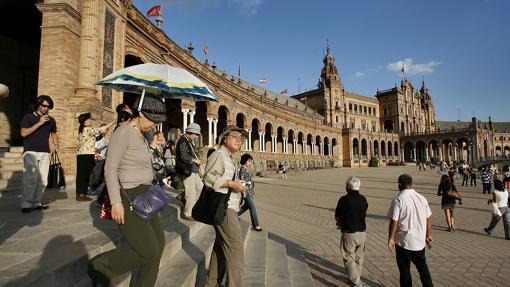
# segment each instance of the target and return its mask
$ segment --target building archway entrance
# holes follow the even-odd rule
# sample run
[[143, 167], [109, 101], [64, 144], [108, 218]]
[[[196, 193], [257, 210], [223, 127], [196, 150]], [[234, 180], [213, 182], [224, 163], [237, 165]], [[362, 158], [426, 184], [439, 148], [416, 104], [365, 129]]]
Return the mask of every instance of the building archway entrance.
[[[19, 124], [22, 119], [23, 115], [33, 110], [33, 104], [38, 94], [39, 55], [40, 55], [42, 14], [32, 1], [6, 0], [2, 5], [0, 12], [0, 64], [0, 84], [6, 85], [9, 89], [9, 96], [0, 102], [0, 125], [2, 129], [0, 136], [0, 146], [21, 145], [22, 139], [19, 133]], [[60, 103], [54, 97], [55, 105], [63, 108]]]

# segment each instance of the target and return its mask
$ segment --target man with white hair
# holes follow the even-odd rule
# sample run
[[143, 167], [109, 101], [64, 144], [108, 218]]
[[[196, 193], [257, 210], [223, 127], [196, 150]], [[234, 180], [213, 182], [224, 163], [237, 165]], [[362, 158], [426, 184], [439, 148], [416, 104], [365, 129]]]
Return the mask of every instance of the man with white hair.
[[368, 207], [367, 199], [359, 193], [360, 185], [360, 180], [355, 177], [350, 177], [346, 183], [346, 187], [347, 195], [343, 196], [339, 199], [335, 213], [335, 217], [337, 224], [342, 234], [340, 244], [343, 260], [349, 278], [354, 286], [362, 286], [361, 278], [361, 274], [364, 256], [366, 236], [365, 232], [366, 228], [366, 224], [365, 220]]

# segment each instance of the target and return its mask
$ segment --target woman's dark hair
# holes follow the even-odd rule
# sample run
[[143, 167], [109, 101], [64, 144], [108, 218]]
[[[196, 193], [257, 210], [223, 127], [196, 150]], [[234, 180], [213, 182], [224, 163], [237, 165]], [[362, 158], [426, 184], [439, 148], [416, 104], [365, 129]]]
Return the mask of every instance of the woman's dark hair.
[[91, 113], [83, 113], [85, 114], [80, 114], [78, 118], [79, 124], [80, 124], [79, 129], [79, 133], [82, 133], [85, 126], [86, 119], [87, 120], [91, 118]]
[[503, 191], [504, 190], [504, 186], [502, 181], [498, 179], [495, 179], [493, 183], [494, 185], [494, 189], [499, 191]]
[[508, 165], [504, 165], [506, 166], [503, 166], [502, 170], [503, 172], [507, 172], [510, 171], [510, 167]]
[[45, 100], [48, 103], [49, 107], [49, 109], [53, 109], [54, 105], [53, 101], [49, 96], [45, 95], [42, 95], [36, 98], [34, 111], [36, 111], [40, 105], [42, 105]]
[[123, 111], [125, 111], [125, 108], [130, 106], [126, 105], [128, 104], [122, 103], [118, 105], [117, 105], [116, 109], [116, 113], [118, 114]]
[[253, 157], [249, 154], [244, 154], [241, 156], [240, 163], [241, 165], [245, 165], [249, 160], [253, 160]]
[[447, 175], [442, 175], [440, 181], [441, 184], [449, 183], [449, 176]]
[[167, 149], [170, 149], [171, 153], [174, 154], [175, 154], [175, 141], [173, 140], [169, 140], [166, 146]]
[[119, 125], [130, 120], [132, 115], [127, 112], [122, 110], [121, 111], [117, 113], [117, 125]]

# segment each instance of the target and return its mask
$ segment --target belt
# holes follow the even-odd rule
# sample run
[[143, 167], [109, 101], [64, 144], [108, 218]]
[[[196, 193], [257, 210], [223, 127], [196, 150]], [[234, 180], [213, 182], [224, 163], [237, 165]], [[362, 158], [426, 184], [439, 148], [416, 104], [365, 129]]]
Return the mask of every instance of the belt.
[[364, 231], [341, 231], [342, 234], [346, 233], [348, 234], [351, 233], [362, 232]]

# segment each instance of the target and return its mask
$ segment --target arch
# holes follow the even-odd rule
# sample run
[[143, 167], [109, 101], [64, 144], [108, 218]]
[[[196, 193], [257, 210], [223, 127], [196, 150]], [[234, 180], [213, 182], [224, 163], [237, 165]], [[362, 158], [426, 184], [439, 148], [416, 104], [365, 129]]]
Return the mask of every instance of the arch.
[[504, 155], [502, 153], [502, 147], [498, 145], [495, 149], [496, 151], [495, 155], [498, 156]]
[[405, 125], [403, 121], [402, 120], [400, 127], [400, 133], [405, 133]]
[[306, 146], [307, 144], [306, 151], [307, 149], [307, 154], [311, 154], [312, 149], [311, 151], [313, 141], [313, 137], [310, 133], [307, 135], [307, 139]]
[[324, 138], [324, 155], [325, 155], [329, 156], [330, 154], [329, 139], [327, 136], [325, 137]]
[[352, 142], [352, 146], [353, 156], [358, 157], [359, 157], [360, 153], [359, 155], [359, 140], [356, 138], [354, 138]]
[[365, 105], [363, 108], [363, 114], [366, 115], [367, 115], [367, 108]]
[[277, 152], [280, 151], [282, 152], [280, 153], [284, 153], [283, 138], [283, 137], [285, 134], [284, 128], [280, 126], [277, 129], [277, 138], [276, 143], [277, 147], [276, 148]]
[[333, 156], [337, 154], [337, 147], [338, 143], [336, 138], [332, 138], [332, 146], [331, 155]]
[[352, 103], [349, 103], [349, 112], [352, 113], [353, 111], [353, 107]]
[[394, 144], [394, 152], [395, 156], [399, 156], [399, 147], [398, 142], [395, 141]]
[[393, 156], [393, 146], [391, 142], [389, 140], [387, 143], [387, 147], [388, 153], [387, 151], [388, 156]]
[[236, 115], [236, 126], [244, 129], [245, 128], [247, 123], [246, 116], [242, 113], [241, 112]]
[[271, 148], [272, 146], [272, 140], [273, 128], [272, 124], [268, 122], [268, 123], [265, 124], [265, 128], [264, 129], [265, 133], [263, 147], [264, 145], [264, 151], [268, 151], [272, 152]]
[[361, 155], [363, 156], [367, 156], [367, 140], [363, 138], [361, 141]]
[[510, 147], [508, 146], [504, 146], [503, 155], [507, 156], [510, 155]]
[[[296, 152], [292, 149], [294, 148], [294, 143], [293, 143], [295, 135], [295, 132], [291, 129], [289, 129], [287, 133], [287, 145], [286, 150], [287, 148], [287, 153], [295, 154], [294, 153]], [[296, 148], [297, 150], [297, 147]]]
[[251, 122], [251, 145], [253, 150], [256, 151], [261, 151], [260, 143], [260, 139], [259, 132], [261, 125], [260, 127], [260, 122], [257, 118], [253, 118]]
[[412, 162], [415, 160], [414, 157], [414, 146], [412, 142], [406, 142], [404, 145], [404, 151], [403, 149], [404, 155], [404, 160], [407, 162]]
[[354, 104], [354, 113], [358, 113], [358, 108], [357, 104]]
[[[201, 134], [200, 139], [201, 145], [208, 145], [209, 141], [209, 135], [208, 131], [209, 125], [208, 126], [207, 116], [208, 112], [206, 102], [200, 101], [196, 102], [195, 103], [195, 111], [194, 122], [198, 124], [200, 124], [199, 125], [201, 129]], [[176, 117], [173, 114], [172, 118], [167, 116], [169, 122], [170, 121], [174, 121]]]
[[368, 115], [371, 115], [372, 113], [372, 108], [370, 107], [368, 107]]
[[426, 155], [426, 145], [424, 141], [418, 141], [416, 144], [416, 149], [415, 147], [416, 153], [416, 160], [421, 162], [425, 162], [427, 160]]
[[303, 132], [298, 132], [297, 138], [298, 142], [298, 145], [299, 147], [297, 151], [297, 154], [303, 154], [304, 150], [303, 152], [303, 148], [305, 145], [304, 140], [304, 136]]
[[222, 105], [218, 108], [218, 116], [217, 131], [217, 135], [218, 137], [227, 125], [229, 121], [230, 116], [230, 112], [228, 108], [226, 106]]
[[375, 139], [373, 144], [374, 148], [374, 155], [375, 157], [379, 157], [380, 153], [379, 155], [380, 152], [379, 151], [379, 142], [376, 140]]

